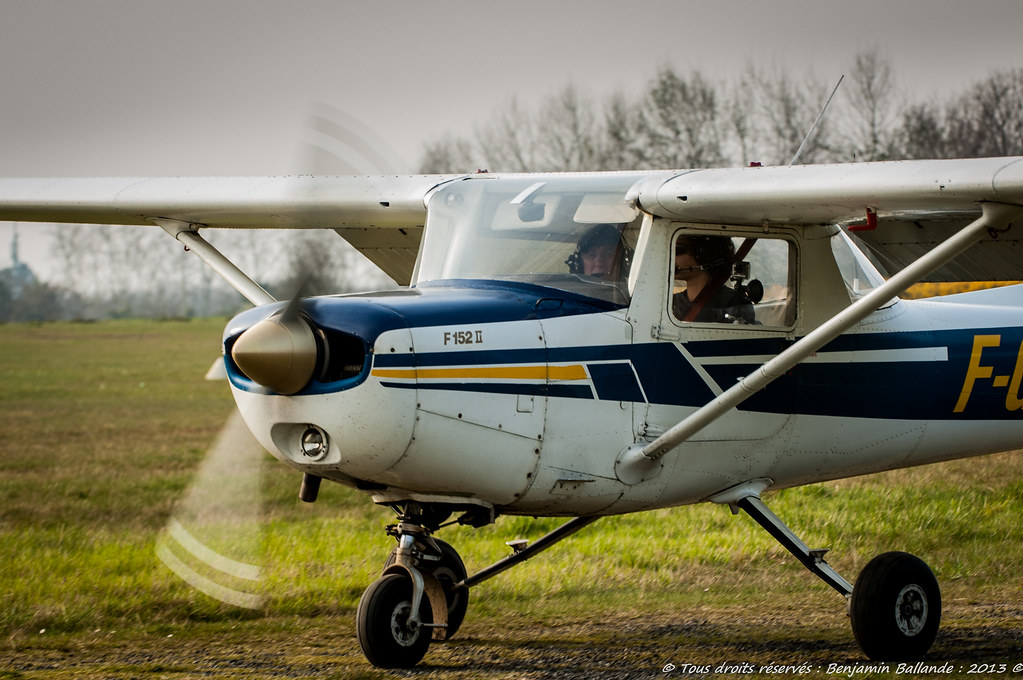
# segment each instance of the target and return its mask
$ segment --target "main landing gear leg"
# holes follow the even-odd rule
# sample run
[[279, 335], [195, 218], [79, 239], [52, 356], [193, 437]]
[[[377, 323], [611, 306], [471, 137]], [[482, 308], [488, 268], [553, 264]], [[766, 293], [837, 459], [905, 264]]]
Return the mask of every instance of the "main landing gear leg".
[[941, 598], [937, 581], [928, 566], [919, 558], [904, 552], [890, 552], [875, 557], [861, 572], [854, 587], [822, 559], [827, 550], [811, 550], [756, 496], [750, 495], [730, 502], [735, 513], [740, 508], [749, 515], [798, 559], [806, 568], [847, 598], [853, 633], [863, 652], [872, 660], [893, 661], [918, 659], [926, 654], [936, 637], [941, 615]]
[[810, 550], [758, 497], [748, 496], [738, 501], [736, 505], [747, 513], [782, 545], [794, 555], [806, 568], [844, 596], [849, 597], [853, 592], [853, 586], [836, 572], [824, 559], [827, 550]]

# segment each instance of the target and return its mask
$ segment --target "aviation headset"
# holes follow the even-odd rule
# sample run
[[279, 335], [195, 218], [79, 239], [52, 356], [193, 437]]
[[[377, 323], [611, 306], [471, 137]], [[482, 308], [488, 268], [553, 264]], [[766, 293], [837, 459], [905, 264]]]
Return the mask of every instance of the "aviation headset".
[[608, 245], [619, 247], [620, 251], [619, 256], [621, 260], [621, 272], [623, 276], [627, 275], [631, 262], [632, 250], [625, 242], [620, 230], [620, 225], [604, 223], [594, 225], [585, 231], [578, 241], [576, 250], [564, 261], [569, 268], [570, 273], [580, 275], [584, 273], [582, 254], [595, 246]]
[[682, 235], [676, 243], [676, 253], [680, 242], [687, 241], [691, 244], [688, 250], [693, 256], [699, 266], [694, 269], [706, 271], [717, 277], [727, 277], [731, 274], [732, 266], [736, 251], [731, 238], [724, 236], [696, 236]]

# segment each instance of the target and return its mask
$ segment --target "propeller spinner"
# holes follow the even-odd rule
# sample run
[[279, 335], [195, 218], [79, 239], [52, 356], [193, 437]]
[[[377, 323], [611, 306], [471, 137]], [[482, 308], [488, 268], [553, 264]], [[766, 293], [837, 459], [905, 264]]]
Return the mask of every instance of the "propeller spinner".
[[248, 378], [265, 387], [281, 394], [289, 395], [297, 393], [311, 380], [316, 369], [319, 349], [314, 332], [310, 326], [298, 313], [296, 299], [282, 312], [258, 323], [242, 333], [231, 349], [231, 356], [237, 366]]

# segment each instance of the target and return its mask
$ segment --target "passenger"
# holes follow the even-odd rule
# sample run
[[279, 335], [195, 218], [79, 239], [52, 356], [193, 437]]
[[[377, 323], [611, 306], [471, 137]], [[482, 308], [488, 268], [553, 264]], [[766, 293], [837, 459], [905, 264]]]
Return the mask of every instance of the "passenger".
[[727, 285], [735, 258], [735, 248], [730, 238], [713, 236], [683, 236], [676, 242], [674, 279], [685, 282], [685, 289], [674, 295], [672, 300], [674, 315], [680, 320], [688, 322], [708, 322], [750, 324], [756, 323], [753, 303], [745, 293]]
[[615, 282], [623, 280], [628, 274], [632, 252], [623, 239], [618, 225], [608, 224], [597, 224], [586, 230], [578, 240], [577, 249], [565, 262], [573, 274], [589, 276], [607, 282]]

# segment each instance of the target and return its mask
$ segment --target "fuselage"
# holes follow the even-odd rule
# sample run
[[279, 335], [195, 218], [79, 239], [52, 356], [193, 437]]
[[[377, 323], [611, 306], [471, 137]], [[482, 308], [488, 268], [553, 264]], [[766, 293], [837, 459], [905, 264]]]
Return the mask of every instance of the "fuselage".
[[[687, 442], [654, 479], [630, 486], [617, 479], [613, 465], [624, 447], [662, 432], [782, 349], [786, 339], [735, 338], [664, 341], [641, 337], [624, 310], [600, 310], [583, 300], [552, 302], [550, 290], [480, 285], [470, 288], [436, 287], [385, 295], [310, 299], [305, 311], [317, 326], [338, 333], [354, 333], [371, 348], [358, 375], [312, 385], [293, 397], [272, 394], [230, 369], [236, 399], [250, 427], [271, 453], [297, 468], [373, 492], [413, 493], [481, 499], [504, 512], [575, 514], [614, 512], [696, 502], [747, 479], [768, 478], [781, 487], [1008, 449], [1022, 444], [1023, 313], [1016, 309], [929, 301], [901, 301], [837, 340]], [[308, 424], [316, 424], [330, 435], [330, 454], [311, 462], [298, 442]], [[228, 342], [253, 319], [268, 314], [262, 307], [237, 318], [225, 333]]]
[[[320, 356], [315, 377], [293, 395], [277, 394], [247, 378], [231, 359], [231, 346], [246, 329], [280, 311], [281, 304], [257, 308], [236, 317], [225, 331], [225, 354], [235, 398], [248, 425], [271, 454], [300, 470], [365, 490], [381, 503], [416, 498], [446, 503], [478, 503], [502, 513], [569, 515], [608, 514], [697, 502], [750, 480], [765, 479], [778, 488], [1023, 446], [1023, 309], [1010, 304], [1023, 296], [1019, 290], [941, 301], [893, 300], [662, 458], [657, 471], [638, 479], [615, 470], [624, 449], [657, 437], [849, 304], [879, 276], [837, 226], [796, 229], [693, 225], [625, 210], [610, 198], [626, 194], [628, 181], [593, 192], [520, 183], [451, 189], [434, 197], [413, 287], [384, 293], [313, 298], [303, 302], [302, 316], [319, 336]], [[671, 272], [680, 248], [704, 237], [730, 239], [742, 263], [727, 286], [761, 288], [753, 323], [725, 314], [715, 321], [684, 319], [678, 311], [679, 277]], [[573, 251], [594, 222], [617, 224], [625, 253], [615, 281], [574, 271]], [[326, 435], [329, 446], [311, 456], [301, 441], [312, 426]]]

